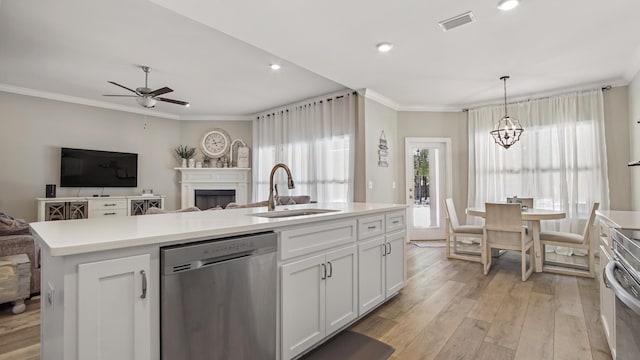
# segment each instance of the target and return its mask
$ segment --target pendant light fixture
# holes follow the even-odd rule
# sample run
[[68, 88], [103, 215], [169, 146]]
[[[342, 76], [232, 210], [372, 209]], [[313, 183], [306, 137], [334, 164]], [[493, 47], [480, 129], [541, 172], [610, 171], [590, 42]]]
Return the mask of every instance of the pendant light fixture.
[[524, 131], [518, 120], [508, 116], [507, 111], [506, 82], [506, 80], [510, 78], [509, 76], [503, 76], [499, 78], [504, 81], [504, 115], [496, 124], [493, 130], [490, 132], [497, 144], [507, 149], [518, 141], [522, 132]]

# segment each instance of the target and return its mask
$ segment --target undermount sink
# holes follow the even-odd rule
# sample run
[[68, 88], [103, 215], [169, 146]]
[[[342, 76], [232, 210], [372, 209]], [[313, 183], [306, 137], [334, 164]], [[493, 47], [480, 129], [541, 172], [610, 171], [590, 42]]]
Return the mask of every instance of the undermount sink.
[[300, 209], [284, 210], [264, 212], [249, 214], [250, 215], [259, 217], [272, 218], [293, 217], [298, 216], [315, 215], [338, 211], [340, 210], [324, 209], [313, 208], [311, 209]]

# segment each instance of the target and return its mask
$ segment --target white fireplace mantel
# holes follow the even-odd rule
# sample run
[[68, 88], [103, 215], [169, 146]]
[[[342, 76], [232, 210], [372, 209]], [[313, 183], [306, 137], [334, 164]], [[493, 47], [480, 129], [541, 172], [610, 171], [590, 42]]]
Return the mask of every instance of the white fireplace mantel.
[[249, 200], [249, 188], [251, 172], [251, 168], [176, 168], [174, 169], [181, 172], [181, 208], [187, 208], [195, 205], [195, 190], [235, 190], [236, 195], [236, 203], [241, 204], [246, 204]]

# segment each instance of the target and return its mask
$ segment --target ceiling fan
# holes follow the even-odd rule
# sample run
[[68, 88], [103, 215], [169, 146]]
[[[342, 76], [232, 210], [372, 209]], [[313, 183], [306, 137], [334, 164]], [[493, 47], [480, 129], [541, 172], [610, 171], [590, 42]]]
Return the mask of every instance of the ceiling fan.
[[125, 89], [135, 94], [136, 95], [104, 95], [102, 96], [121, 97], [135, 97], [138, 104], [146, 108], [154, 108], [157, 101], [161, 101], [181, 105], [187, 107], [191, 106], [189, 102], [161, 97], [159, 96], [174, 91], [168, 87], [164, 87], [154, 90], [150, 89], [148, 86], [148, 75], [151, 70], [151, 68], [147, 66], [140, 66], [145, 73], [145, 86], [136, 88], [135, 90], [112, 81], [107, 82]]

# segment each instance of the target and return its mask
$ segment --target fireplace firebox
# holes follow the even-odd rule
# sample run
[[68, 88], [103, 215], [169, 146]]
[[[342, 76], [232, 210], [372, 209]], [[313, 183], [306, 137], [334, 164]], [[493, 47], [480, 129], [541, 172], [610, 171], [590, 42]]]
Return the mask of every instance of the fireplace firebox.
[[236, 191], [232, 189], [228, 190], [201, 190], [195, 189], [195, 206], [202, 210], [218, 207], [217, 206], [224, 208], [230, 203], [236, 201]]

